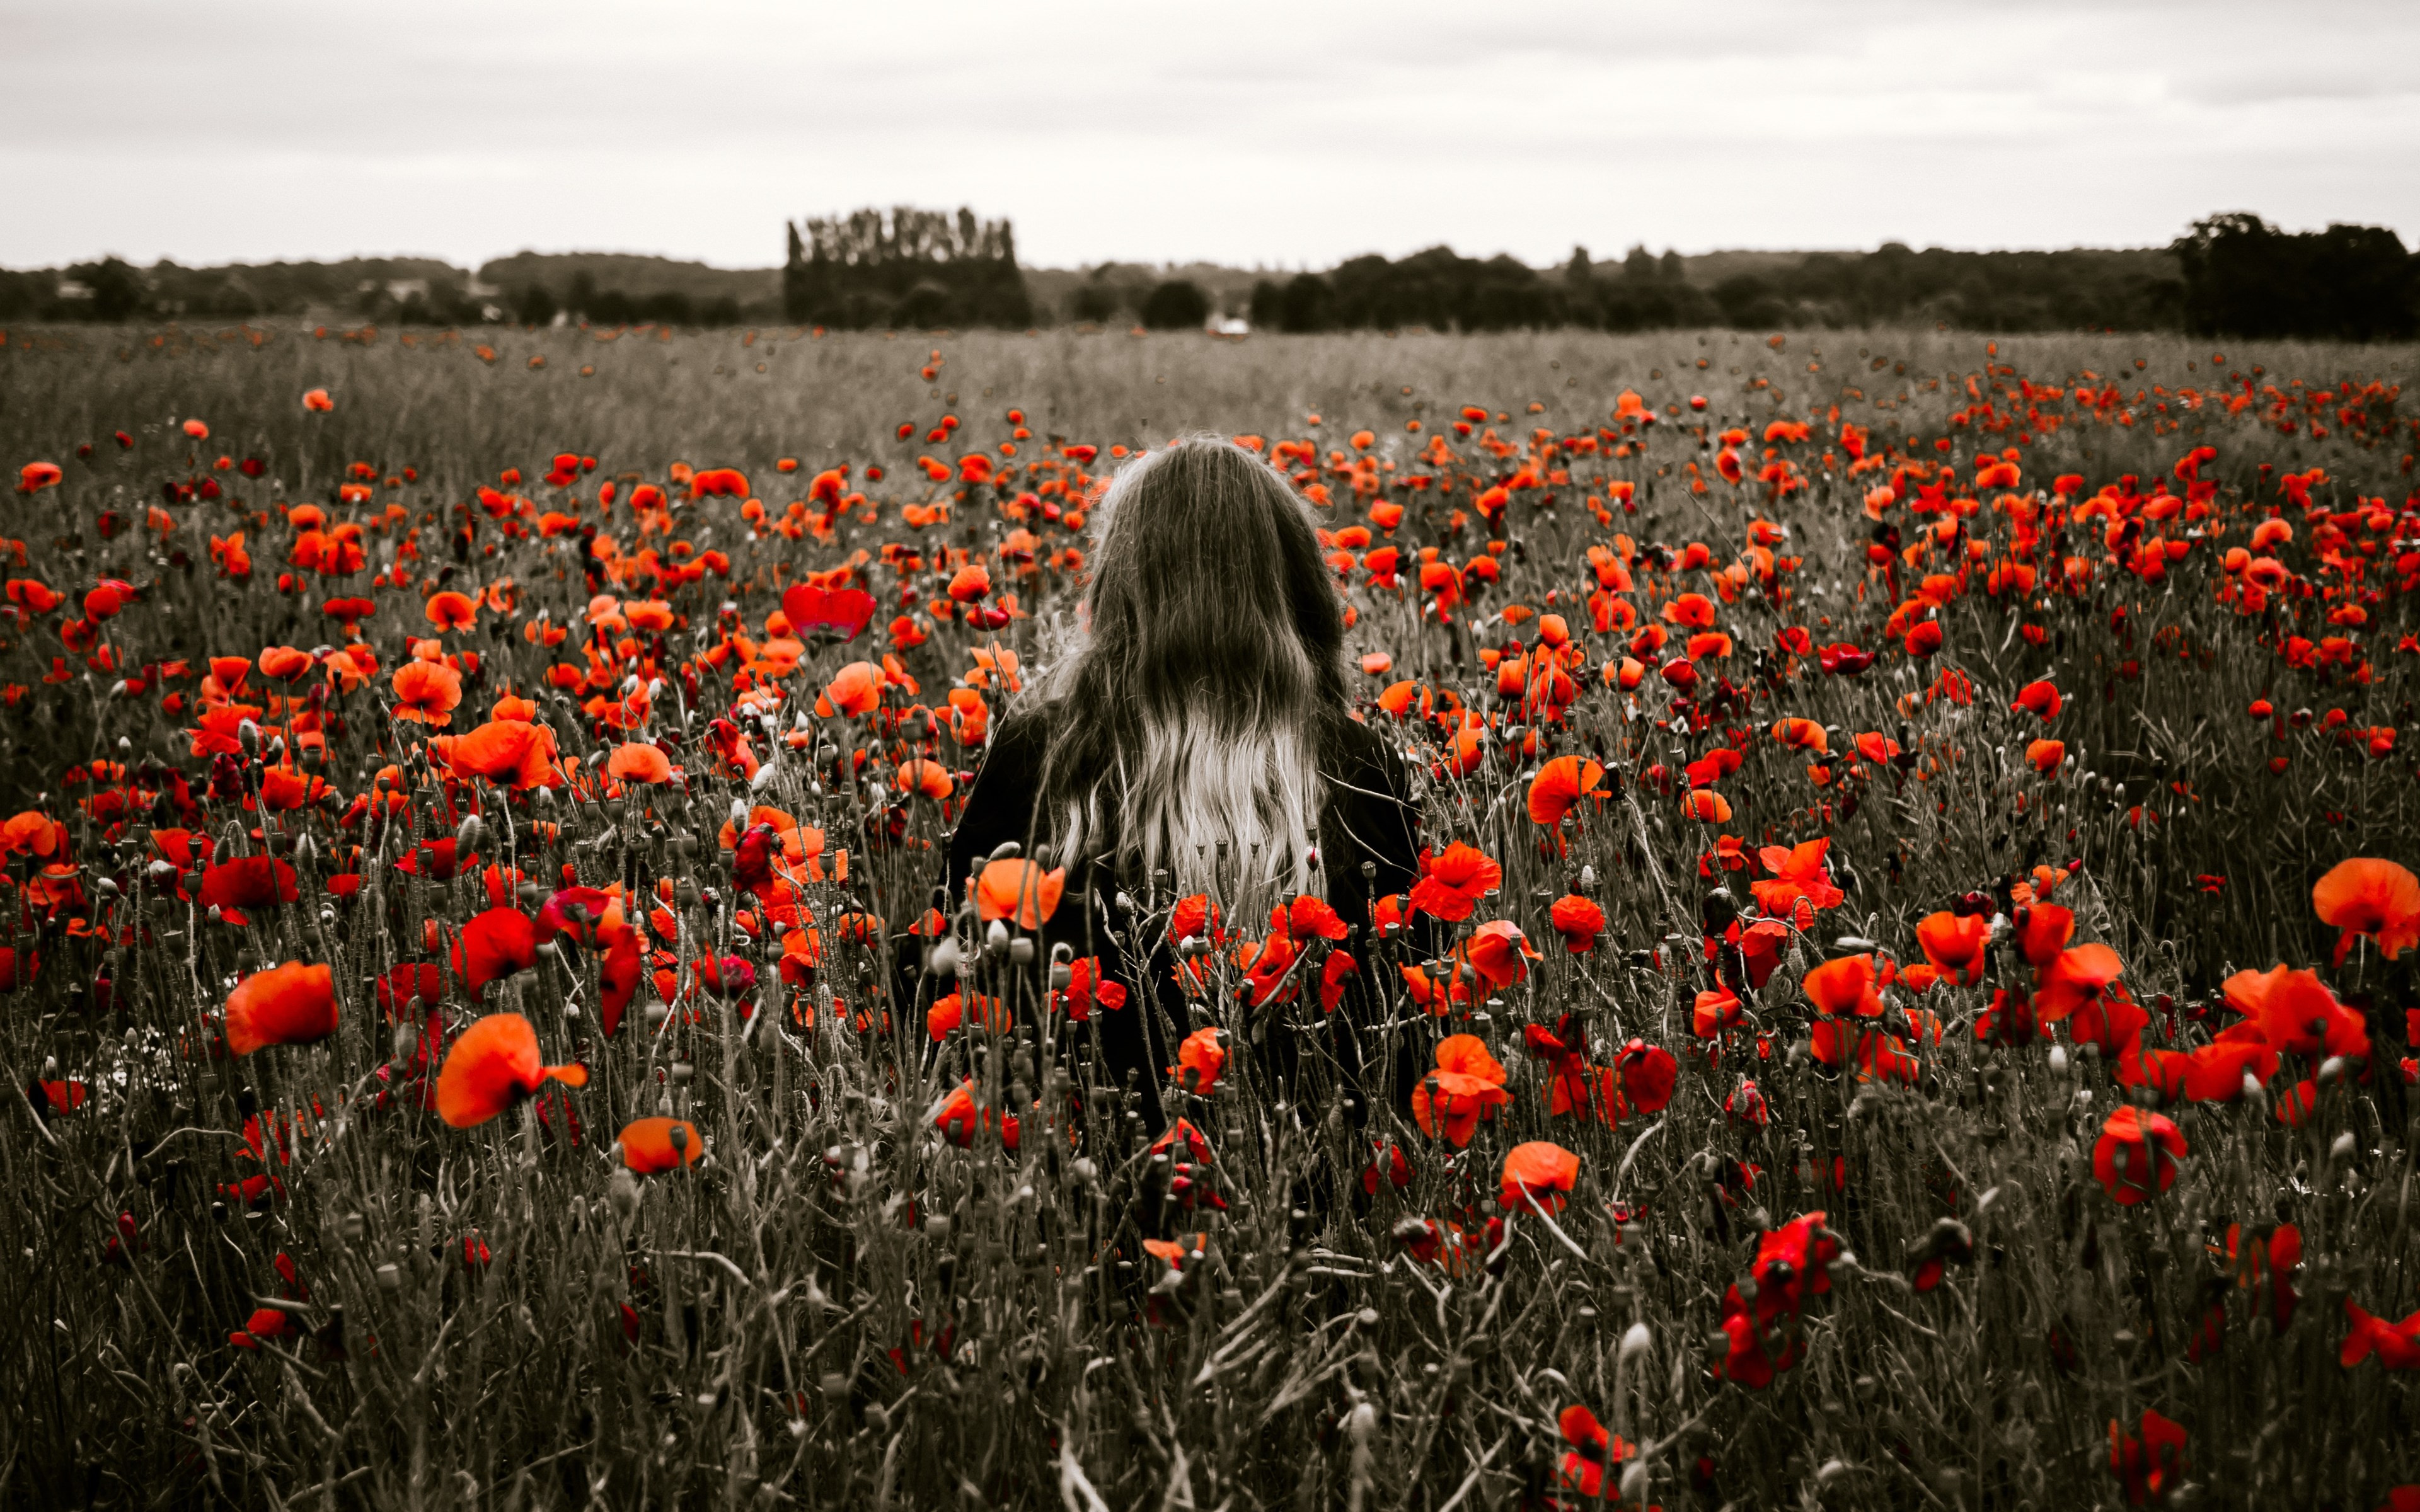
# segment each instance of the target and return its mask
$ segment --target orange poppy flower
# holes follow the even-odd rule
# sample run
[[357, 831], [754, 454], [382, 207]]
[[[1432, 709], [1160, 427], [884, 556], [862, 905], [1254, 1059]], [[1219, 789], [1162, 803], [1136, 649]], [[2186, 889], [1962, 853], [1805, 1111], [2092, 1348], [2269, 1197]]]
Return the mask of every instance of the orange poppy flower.
[[519, 789], [559, 785], [562, 778], [555, 761], [555, 737], [550, 727], [500, 718], [482, 725], [445, 743], [441, 752], [458, 778], [482, 777]]
[[1812, 719], [1792, 717], [1776, 721], [1772, 730], [1773, 738], [1788, 748], [1810, 750], [1818, 754], [1828, 754], [1828, 735], [1823, 726]]
[[1539, 952], [1529, 946], [1519, 928], [1507, 920], [1495, 920], [1479, 926], [1463, 948], [1464, 958], [1490, 990], [1498, 990], [1515, 984], [1527, 976], [1527, 961], [1539, 959]]
[[2026, 762], [2040, 772], [2048, 775], [2058, 770], [2065, 759], [2066, 748], [2063, 742], [2055, 739], [2037, 739], [2028, 743], [2025, 752]]
[[1022, 858], [989, 861], [977, 875], [973, 895], [981, 918], [986, 922], [1009, 918], [1020, 929], [1034, 930], [1049, 919], [1061, 902], [1066, 882], [1063, 867], [1045, 872], [1038, 864]]
[[855, 717], [871, 714], [880, 706], [886, 681], [885, 670], [876, 663], [861, 661], [844, 666], [817, 700], [816, 713], [828, 718], [841, 713]]
[[281, 646], [263, 649], [257, 659], [257, 665], [263, 675], [274, 681], [290, 682], [307, 673], [315, 664], [310, 655], [293, 648]]
[[437, 1090], [438, 1111], [444, 1121], [454, 1128], [470, 1128], [488, 1122], [522, 1098], [535, 1092], [550, 1077], [574, 1088], [585, 1086], [589, 1075], [584, 1065], [542, 1065], [535, 1033], [527, 1020], [518, 1013], [498, 1013], [475, 1021], [455, 1041], [441, 1070]]
[[333, 977], [330, 965], [289, 963], [250, 975], [238, 985], [225, 1004], [225, 1033], [229, 1053], [242, 1057], [268, 1045], [313, 1042], [334, 1031], [338, 1010], [333, 992]]
[[1528, 812], [1534, 823], [1551, 826], [1559, 824], [1580, 799], [1594, 793], [1603, 778], [1604, 769], [1599, 763], [1575, 755], [1565, 755], [1548, 761], [1530, 783], [1528, 797]]
[[2220, 984], [2226, 1006], [2246, 1016], [2273, 1050], [2310, 1056], [2366, 1057], [2370, 1049], [2365, 1018], [2358, 1011], [2345, 1007], [2313, 971], [2292, 969], [2281, 964], [2268, 972], [2238, 971]]
[[651, 1117], [634, 1120], [622, 1130], [618, 1139], [625, 1166], [637, 1174], [654, 1174], [694, 1164], [701, 1158], [702, 1150], [698, 1132], [692, 1123], [663, 1117]]
[[898, 791], [938, 800], [950, 797], [955, 783], [949, 770], [937, 762], [917, 757], [900, 765], [895, 781]]
[[1426, 1075], [1412, 1094], [1412, 1107], [1418, 1126], [1432, 1138], [1441, 1134], [1458, 1148], [1467, 1146], [1481, 1119], [1492, 1117], [1494, 1109], [1510, 1103], [1512, 1098], [1503, 1086], [1508, 1072], [1489, 1053], [1483, 1041], [1473, 1035], [1458, 1034], [1442, 1041], [1435, 1050], [1436, 1068]]
[[1916, 929], [1918, 944], [1928, 961], [1942, 973], [1957, 981], [1971, 984], [1981, 980], [1984, 952], [1992, 933], [1989, 920], [1978, 915], [1962, 915], [1946, 910], [1933, 913], [1919, 920]]
[[1730, 822], [1734, 815], [1731, 807], [1724, 796], [1711, 788], [1699, 788], [1685, 794], [1682, 799], [1682, 810], [1684, 816], [1704, 822], [1720, 824]]
[[49, 857], [64, 851], [69, 838], [65, 826], [38, 810], [26, 810], [12, 817], [0, 826], [0, 854]]
[[2124, 970], [2120, 957], [2106, 944], [2089, 943], [2063, 950], [2040, 971], [2033, 1004], [2040, 1017], [2048, 1022], [2065, 1018], [2108, 995], [2123, 998], [2126, 991], [2117, 980]]
[[2420, 879], [2401, 865], [2377, 858], [2352, 858], [2334, 866], [2313, 887], [2313, 901], [2319, 919], [2342, 931], [2333, 960], [2340, 966], [2357, 937], [2373, 938], [2388, 960], [2396, 960], [2404, 949], [2420, 944]]
[[1219, 1041], [1224, 1031], [1213, 1026], [1193, 1031], [1179, 1046], [1178, 1067], [1171, 1070], [1188, 1091], [1197, 1096], [1209, 1096], [1214, 1090], [1227, 1059], [1227, 1052]]
[[1499, 1202], [1508, 1211], [1527, 1211], [1533, 1206], [1549, 1214], [1559, 1211], [1575, 1184], [1580, 1165], [1580, 1156], [1548, 1140], [1519, 1144], [1506, 1155], [1501, 1170]]
[[442, 727], [451, 722], [451, 711], [461, 702], [460, 672], [442, 664], [413, 659], [397, 669], [391, 683], [397, 701], [393, 712], [395, 718]]
[[608, 761], [608, 775], [621, 781], [659, 784], [669, 781], [673, 774], [670, 760], [661, 749], [651, 744], [633, 742], [617, 746]]
[[446, 591], [432, 595], [424, 607], [427, 620], [441, 632], [469, 628], [475, 625], [478, 611], [477, 603], [468, 595], [456, 591]]
[[1800, 986], [1820, 1015], [1879, 1017], [1885, 1010], [1879, 994], [1874, 959], [1870, 954], [1857, 954], [1824, 962], [1806, 973]]

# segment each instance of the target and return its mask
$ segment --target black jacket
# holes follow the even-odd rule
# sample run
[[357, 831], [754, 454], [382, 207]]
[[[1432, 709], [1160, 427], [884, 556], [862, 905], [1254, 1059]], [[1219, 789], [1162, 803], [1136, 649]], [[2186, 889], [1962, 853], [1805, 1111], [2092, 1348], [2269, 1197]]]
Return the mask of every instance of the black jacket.
[[[1099, 957], [1103, 977], [1127, 989], [1125, 1008], [1094, 1011], [1109, 1077], [1140, 1092], [1143, 1116], [1155, 1130], [1164, 1126], [1157, 1086], [1172, 1057], [1166, 1027], [1145, 1006], [1155, 1001], [1180, 1036], [1198, 1023], [1173, 978], [1174, 957], [1166, 934], [1167, 891], [1155, 894], [1148, 877], [1117, 874], [1114, 836], [1094, 836], [1087, 857], [1069, 868], [1063, 899], [1041, 933], [1045, 964], [1049, 945], [1064, 942], [1077, 957]], [[1351, 953], [1359, 968], [1338, 1009], [1348, 1025], [1371, 1024], [1377, 1006], [1371, 909], [1373, 900], [1407, 891], [1418, 876], [1418, 816], [1404, 765], [1375, 730], [1340, 716], [1322, 733], [1319, 761], [1325, 796], [1316, 832], [1328, 902], [1351, 932], [1336, 948]], [[1004, 721], [994, 740], [958, 818], [943, 879], [952, 910], [965, 903], [966, 880], [1003, 841], [1016, 841], [1037, 861], [1036, 842], [1049, 832], [1049, 817], [1038, 810], [1043, 763], [1051, 719], [1082, 715], [1047, 703]], [[1290, 1079], [1297, 1052], [1294, 1034], [1272, 1025], [1280, 1013], [1302, 1019], [1316, 1014], [1318, 977], [1309, 966], [1295, 1006], [1259, 1010], [1249, 1032], [1255, 1053], [1273, 1077]], [[1349, 1076], [1359, 1057], [1352, 1034], [1341, 1034], [1333, 1047]], [[1266, 933], [1266, 920], [1226, 920], [1229, 931], [1258, 938]], [[1219, 1016], [1232, 1028], [1237, 1026], [1236, 1011]]]

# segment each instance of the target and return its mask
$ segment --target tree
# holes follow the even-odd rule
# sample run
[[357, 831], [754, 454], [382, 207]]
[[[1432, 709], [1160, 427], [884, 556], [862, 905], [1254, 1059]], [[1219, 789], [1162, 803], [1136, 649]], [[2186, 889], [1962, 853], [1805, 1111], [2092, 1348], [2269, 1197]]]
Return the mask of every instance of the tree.
[[1564, 283], [1575, 291], [1584, 290], [1592, 283], [1593, 270], [1587, 247], [1575, 244], [1572, 256], [1564, 270]]
[[1273, 280], [1264, 278], [1256, 281], [1251, 289], [1249, 309], [1249, 323], [1256, 329], [1276, 330], [1282, 326], [1283, 288]]
[[523, 286], [510, 297], [509, 304], [517, 322], [529, 325], [544, 325], [552, 320], [559, 307], [556, 298], [545, 285], [535, 283]]
[[1658, 259], [1642, 244], [1635, 244], [1624, 257], [1622, 264], [1623, 274], [1626, 279], [1637, 282], [1652, 281], [1660, 275]]
[[1310, 332], [1327, 329], [1333, 318], [1333, 292], [1326, 279], [1313, 273], [1304, 272], [1290, 280], [1284, 287], [1280, 301], [1279, 326], [1289, 332]]
[[68, 269], [68, 276], [91, 290], [91, 318], [112, 322], [127, 320], [141, 313], [148, 303], [149, 291], [141, 273], [123, 260], [113, 255], [98, 263], [78, 264]]
[[1188, 280], [1167, 280], [1156, 285], [1144, 301], [1141, 312], [1142, 323], [1151, 330], [1198, 329], [1206, 323], [1209, 314], [1209, 301], [1202, 287]]
[[2413, 259], [2392, 230], [2338, 224], [2320, 233], [2283, 233], [2252, 212], [2228, 212], [2203, 219], [2171, 247], [2182, 270], [2182, 317], [2189, 331], [2211, 336], [2265, 337], [2296, 336], [2356, 340], [2408, 339], [2420, 326], [2414, 306]]

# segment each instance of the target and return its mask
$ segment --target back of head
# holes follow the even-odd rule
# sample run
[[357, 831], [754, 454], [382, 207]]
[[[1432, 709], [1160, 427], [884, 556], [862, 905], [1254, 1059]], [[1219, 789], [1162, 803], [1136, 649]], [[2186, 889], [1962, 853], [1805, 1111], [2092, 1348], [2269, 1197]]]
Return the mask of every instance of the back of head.
[[1043, 791], [1064, 858], [1113, 850], [1122, 869], [1140, 873], [1167, 867], [1182, 889], [1214, 891], [1239, 905], [1308, 885], [1305, 852], [1321, 800], [1317, 764], [1323, 728], [1344, 713], [1342, 602], [1325, 563], [1310, 509], [1285, 479], [1257, 455], [1219, 438], [1200, 437], [1137, 457], [1119, 471], [1099, 505], [1083, 643], [1051, 678], [1052, 714]]

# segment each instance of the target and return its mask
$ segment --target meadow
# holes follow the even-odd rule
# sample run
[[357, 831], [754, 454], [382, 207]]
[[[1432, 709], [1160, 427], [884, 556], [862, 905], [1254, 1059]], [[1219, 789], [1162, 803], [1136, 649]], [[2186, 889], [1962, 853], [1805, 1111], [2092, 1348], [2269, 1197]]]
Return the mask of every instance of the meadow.
[[[0, 1497], [41, 1505], [1353, 1507], [2419, 1507], [2420, 1273], [2410, 1231], [2419, 900], [2409, 724], [2420, 569], [2411, 348], [1897, 332], [1342, 335], [293, 329], [9, 329], [0, 340], [4, 932], [0, 950], [8, 1268], [0, 1276]], [[1234, 436], [1287, 471], [1321, 517], [1372, 723], [1416, 768], [1431, 853], [1419, 886], [1354, 920], [1302, 903], [1261, 920], [1136, 882], [1188, 986], [1157, 1139], [1094, 1069], [1099, 1014], [1158, 1011], [1026, 940], [1048, 879], [1021, 856], [937, 874], [986, 739], [1073, 634], [1088, 501], [1123, 455], [1199, 430]], [[1419, 1092], [1365, 1103], [1319, 1057], [1275, 1083], [1265, 1038], [1317, 1039], [1343, 975], [1373, 984], [1368, 1088], [1409, 1057]]]

